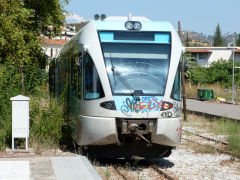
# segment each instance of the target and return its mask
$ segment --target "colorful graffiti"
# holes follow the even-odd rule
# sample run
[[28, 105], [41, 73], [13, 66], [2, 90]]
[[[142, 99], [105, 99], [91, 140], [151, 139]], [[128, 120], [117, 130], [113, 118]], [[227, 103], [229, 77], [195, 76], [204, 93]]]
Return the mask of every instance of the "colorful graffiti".
[[181, 117], [181, 110], [182, 112], [181, 103], [179, 102], [173, 102], [173, 112], [175, 117]]
[[127, 116], [131, 116], [132, 112], [139, 113], [143, 114], [142, 115], [142, 117], [147, 117], [149, 112], [156, 112], [161, 110], [162, 104], [162, 97], [148, 96], [141, 96], [139, 100], [137, 100], [133, 97], [127, 96], [116, 96], [114, 98], [117, 110], [121, 111], [121, 112]]

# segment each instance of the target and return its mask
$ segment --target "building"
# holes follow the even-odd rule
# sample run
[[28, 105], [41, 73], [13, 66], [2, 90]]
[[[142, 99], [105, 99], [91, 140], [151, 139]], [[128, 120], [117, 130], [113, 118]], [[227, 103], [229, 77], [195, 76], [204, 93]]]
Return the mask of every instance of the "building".
[[[221, 59], [225, 60], [229, 61], [227, 60], [233, 59], [233, 48], [231, 47], [186, 47], [186, 52], [187, 52], [191, 53], [193, 57], [195, 57], [197, 63], [201, 65], [202, 66], [207, 66], [213, 62]], [[236, 48], [234, 51], [234, 56], [235, 62], [240, 62], [240, 47], [234, 47]]]
[[76, 34], [75, 27], [76, 26], [68, 26], [66, 23], [63, 28], [61, 30], [61, 36], [58, 36], [53, 39], [49, 39], [49, 38], [42, 35], [41, 37], [40, 37], [42, 41], [41, 42], [43, 48], [45, 53], [48, 57], [54, 58], [57, 57], [57, 56], [61, 49], [64, 45], [67, 42]]
[[41, 43], [45, 53], [47, 56], [53, 58], [57, 57], [58, 54], [63, 46], [69, 39], [50, 39], [46, 37], [42, 36], [41, 37], [42, 42]]

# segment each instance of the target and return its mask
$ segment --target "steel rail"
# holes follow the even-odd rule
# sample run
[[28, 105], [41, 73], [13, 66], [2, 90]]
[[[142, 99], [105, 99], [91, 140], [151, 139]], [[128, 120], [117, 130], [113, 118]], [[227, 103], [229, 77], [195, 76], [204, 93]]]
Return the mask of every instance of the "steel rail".
[[231, 152], [227, 151], [225, 151], [216, 147], [210, 146], [212, 145], [203, 144], [196, 142], [187, 138], [183, 138], [181, 139], [186, 140], [190, 142], [198, 145], [203, 146], [209, 147], [214, 149], [218, 152], [220, 153], [229, 155], [234, 157], [240, 159], [240, 156]]
[[192, 134], [196, 136], [200, 137], [204, 139], [206, 139], [210, 141], [214, 141], [214, 142], [223, 144], [224, 145], [229, 145], [227, 144], [229, 143], [225, 142], [211, 138], [197, 134], [190, 131], [189, 131], [182, 129], [183, 132], [188, 132], [186, 133]]
[[151, 165], [150, 167], [156, 172], [161, 175], [165, 177], [164, 178], [168, 179], [169, 180], [174, 180], [176, 179], [170, 176], [160, 169], [155, 165]]
[[126, 176], [120, 172], [116, 166], [113, 166], [113, 168], [117, 174], [123, 178], [125, 180], [127, 180]]

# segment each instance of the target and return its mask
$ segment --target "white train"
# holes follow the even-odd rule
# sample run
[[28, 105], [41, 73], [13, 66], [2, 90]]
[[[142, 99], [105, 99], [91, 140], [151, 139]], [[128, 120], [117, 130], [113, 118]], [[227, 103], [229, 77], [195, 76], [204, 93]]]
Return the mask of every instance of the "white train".
[[172, 25], [168, 22], [138, 21], [89, 21], [75, 36], [75, 37], [64, 46], [54, 64], [52, 79], [55, 97], [60, 97], [63, 92], [68, 92], [68, 103], [70, 110], [70, 115], [73, 119], [73, 137], [77, 144], [85, 150], [92, 156], [106, 158], [114, 158], [138, 156], [147, 158], [154, 157], [162, 157], [169, 156], [172, 149], [181, 142], [181, 128], [182, 124], [181, 111], [181, 71], [180, 64], [183, 51], [183, 47], [179, 37]]

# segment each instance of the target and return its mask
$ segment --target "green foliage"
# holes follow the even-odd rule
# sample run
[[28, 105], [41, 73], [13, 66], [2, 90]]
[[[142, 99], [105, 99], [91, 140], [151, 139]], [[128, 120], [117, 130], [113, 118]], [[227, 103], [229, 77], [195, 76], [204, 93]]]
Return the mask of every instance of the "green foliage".
[[95, 14], [94, 17], [95, 20], [99, 20], [100, 16], [97, 14]]
[[220, 25], [218, 24], [215, 31], [213, 39], [213, 42], [214, 40], [213, 45], [216, 47], [220, 47], [224, 46], [224, 40], [221, 34], [221, 32]]
[[[66, 10], [64, 10], [64, 4], [68, 4], [69, 0], [24, 0], [24, 7], [27, 9], [33, 10], [33, 15], [30, 19], [34, 22], [32, 27], [34, 30], [44, 34], [50, 37], [53, 37], [60, 34], [62, 25], [65, 21], [65, 17], [64, 14], [66, 14]], [[52, 27], [50, 29], [49, 25], [50, 26]]]
[[[187, 77], [190, 82], [195, 83], [208, 84], [212, 83], [216, 83], [218, 82], [223, 84], [227, 87], [231, 86], [232, 82], [232, 70], [233, 62], [232, 60], [226, 61], [221, 59], [217, 61], [212, 63], [211, 63], [209, 67], [203, 67], [199, 66], [199, 65], [191, 69], [189, 69], [188, 75]], [[235, 83], [238, 85], [240, 85], [240, 73], [237, 69], [237, 71], [235, 71]], [[240, 63], [236, 63], [235, 61], [235, 66], [240, 66]]]
[[239, 48], [240, 44], [240, 34], [239, 35], [236, 43], [236, 47], [237, 45]]
[[188, 32], [187, 34], [186, 41], [184, 42], [185, 46], [185, 47], [189, 47], [190, 46], [190, 42], [191, 40], [189, 38]]
[[16, 72], [16, 70], [13, 65], [9, 64], [5, 64], [4, 66], [0, 64], [0, 103], [1, 101], [0, 110], [0, 150], [2, 150], [7, 146], [11, 144], [11, 103], [10, 98], [17, 95], [21, 92], [20, 83], [19, 79], [22, 78]]
[[106, 19], [106, 15], [104, 14], [98, 15], [100, 14], [95, 14], [94, 16], [94, 20], [101, 20], [102, 21]]
[[62, 127], [64, 122], [64, 118], [63, 114], [62, 105], [58, 104], [53, 100], [49, 103], [48, 104], [48, 99], [42, 98], [35, 98], [35, 99], [31, 101], [31, 112], [30, 116], [31, 128], [30, 127], [31, 142], [36, 142], [43, 145], [50, 146], [58, 146], [59, 142], [62, 137]]
[[[0, 3], [0, 79], [0, 128], [0, 151], [11, 144], [11, 103], [10, 98], [19, 94], [32, 95], [37, 96], [41, 94], [38, 87], [46, 83], [48, 78], [45, 68], [48, 62], [48, 58], [44, 53], [40, 43], [39, 35], [42, 33], [51, 37], [58, 34], [64, 21], [63, 6], [69, 0], [40, 0], [1, 0]], [[33, 109], [32, 118], [35, 119], [42, 119], [39, 121], [33, 121], [32, 127], [33, 133], [37, 134], [41, 132], [43, 133], [39, 140], [54, 141], [60, 138], [59, 128], [63, 125], [60, 117], [62, 112], [61, 107], [45, 106], [41, 110], [41, 106], [35, 105]], [[48, 139], [46, 134], [53, 135], [55, 139]], [[39, 127], [45, 125], [47, 129], [44, 130]], [[56, 128], [52, 131], [48, 132], [50, 128]], [[40, 107], [39, 111], [35, 110]], [[52, 28], [47, 28], [52, 25]], [[55, 117], [60, 119], [54, 119]]]

